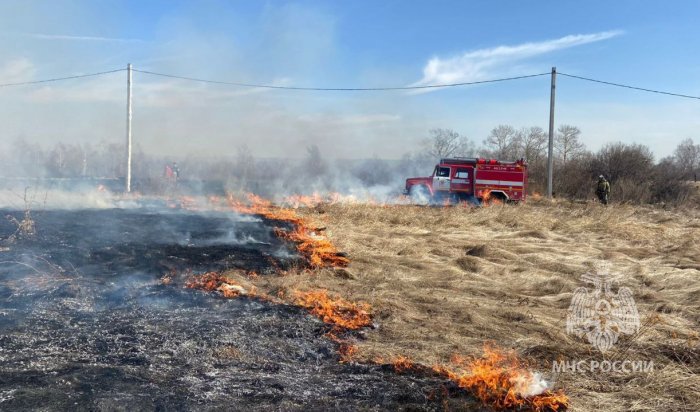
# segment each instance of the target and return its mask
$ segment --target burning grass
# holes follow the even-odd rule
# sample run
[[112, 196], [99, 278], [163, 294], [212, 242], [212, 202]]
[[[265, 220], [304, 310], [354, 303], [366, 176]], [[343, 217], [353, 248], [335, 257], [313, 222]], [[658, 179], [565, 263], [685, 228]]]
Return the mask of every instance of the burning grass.
[[403, 372], [413, 370], [416, 366], [414, 362], [409, 358], [403, 355], [399, 355], [393, 360], [392, 364], [395, 371], [400, 373]]
[[493, 195], [491, 190], [484, 190], [482, 196], [482, 204], [487, 206], [494, 205], [502, 205], [503, 201], [498, 197], [494, 195]]
[[[339, 330], [355, 330], [377, 321], [381, 326], [356, 343], [336, 338], [341, 362], [378, 363], [377, 359], [391, 359], [394, 371], [423, 373], [428, 365], [437, 365], [431, 370], [478, 397], [481, 403], [493, 409], [570, 410], [699, 410], [696, 394], [700, 385], [700, 369], [683, 361], [684, 356], [667, 357], [661, 345], [672, 341], [677, 353], [697, 353], [697, 341], [689, 339], [700, 316], [697, 297], [700, 236], [700, 212], [696, 209], [670, 210], [642, 206], [614, 205], [603, 207], [595, 203], [546, 202], [531, 196], [529, 203], [513, 207], [461, 208], [429, 208], [406, 205], [374, 205], [299, 198], [287, 204], [296, 210], [279, 208], [251, 195], [246, 202], [227, 199], [235, 210], [289, 223], [291, 228], [278, 228], [276, 236], [294, 242], [317, 276], [254, 277], [249, 281], [306, 309]], [[640, 313], [660, 313], [664, 321], [621, 343], [617, 357], [641, 357], [659, 364], [662, 371], [646, 377], [574, 374], [558, 376], [558, 386], [566, 388], [566, 395], [544, 384], [542, 378], [530, 370], [542, 369], [547, 377], [553, 361], [565, 356], [592, 359], [595, 355], [586, 344], [567, 336], [562, 320], [581, 275], [601, 260], [610, 262], [636, 296]], [[451, 353], [480, 353], [484, 341], [497, 341], [501, 346], [513, 347], [540, 365], [531, 369], [508, 352], [489, 351], [482, 357], [448, 359]], [[346, 267], [350, 262], [336, 250], [335, 243], [352, 254], [353, 262], [346, 277], [332, 267]], [[336, 296], [371, 302], [374, 316], [369, 316], [369, 304], [354, 304]], [[329, 236], [320, 236], [317, 223], [329, 228]], [[294, 292], [301, 289], [315, 292]]]
[[[257, 284], [269, 290], [326, 290], [352, 300], [368, 302], [372, 307], [372, 320], [381, 326], [365, 334], [365, 339], [355, 342], [350, 358], [363, 362], [375, 362], [379, 359], [395, 360], [401, 355], [420, 365], [441, 365], [441, 375], [469, 387], [476, 384], [466, 363], [448, 361], [453, 353], [474, 354], [482, 352], [484, 341], [495, 341], [502, 347], [512, 347], [534, 364], [524, 370], [540, 370], [548, 377], [554, 361], [563, 357], [578, 359], [596, 359], [589, 344], [567, 335], [564, 321], [573, 290], [582, 285], [580, 279], [598, 261], [608, 261], [621, 276], [621, 283], [632, 290], [641, 316], [658, 313], [665, 321], [647, 329], [642, 335], [620, 341], [616, 357], [654, 361], [660, 370], [647, 376], [616, 376], [612, 374], [561, 374], [556, 386], [565, 388], [568, 404], [554, 388], [538, 397], [514, 397], [525, 403], [523, 408], [547, 410], [547, 402], [574, 410], [650, 411], [662, 409], [691, 411], [700, 410], [697, 391], [700, 386], [700, 368], [664, 354], [664, 345], [672, 344], [682, 353], [697, 353], [698, 341], [689, 339], [696, 331], [700, 315], [698, 272], [700, 265], [700, 211], [696, 209], [668, 210], [645, 206], [536, 201], [532, 198], [524, 205], [477, 208], [442, 208], [399, 205], [325, 204], [319, 207], [301, 207], [294, 212], [309, 228], [316, 224], [328, 227], [328, 239], [354, 257], [348, 270], [353, 276], [340, 276], [335, 269], [320, 268], [311, 276], [263, 277]], [[506, 367], [511, 360], [495, 361], [491, 357], [468, 359]], [[508, 379], [508, 387], [515, 388], [519, 384]]]
[[291, 209], [286, 209], [275, 206], [271, 202], [253, 194], [247, 194], [247, 203], [237, 200], [233, 195], [228, 195], [228, 204], [235, 210], [240, 213], [260, 215], [268, 219], [291, 223], [294, 229], [288, 230], [278, 228], [274, 231], [276, 235], [295, 244], [298, 251], [304, 257], [311, 268], [330, 267], [346, 267], [350, 261], [344, 254], [340, 253], [334, 245], [326, 238], [320, 235], [321, 230], [312, 228], [308, 222]]
[[314, 315], [326, 323], [342, 329], [355, 330], [365, 327], [372, 326], [371, 308], [369, 304], [362, 302], [357, 303], [348, 301], [338, 296], [330, 296], [326, 290], [316, 290], [307, 292], [297, 291], [294, 294], [294, 303], [309, 310]]
[[[55, 399], [57, 392], [75, 393], [65, 389], [65, 382], [79, 376], [86, 380], [76, 384], [91, 391], [75, 403], [77, 409], [94, 408], [93, 399], [114, 399], [115, 390], [130, 397], [113, 401], [130, 404], [137, 398], [149, 399], [149, 395], [175, 394], [214, 409], [231, 400], [264, 409], [283, 409], [290, 405], [302, 405], [316, 409], [331, 409], [340, 405], [353, 409], [411, 409], [414, 404], [430, 409], [440, 400], [424, 396], [423, 390], [432, 392], [446, 381], [433, 375], [401, 376], [383, 367], [334, 365], [333, 344], [318, 338], [318, 330], [331, 330], [341, 363], [355, 362], [360, 350], [353, 339], [363, 335], [352, 331], [371, 325], [373, 318], [369, 304], [352, 302], [322, 290], [281, 294], [332, 326], [320, 328], [298, 309], [242, 299], [227, 301], [181, 290], [181, 286], [212, 292], [231, 299], [243, 296], [267, 298], [265, 294], [258, 294], [253, 283], [267, 284], [273, 277], [256, 273], [268, 255], [260, 253], [251, 261], [237, 261], [243, 266], [233, 265], [230, 259], [221, 266], [238, 268], [227, 273], [211, 272], [185, 277], [191, 271], [170, 263], [179, 259], [170, 248], [163, 247], [163, 256], [151, 259], [156, 266], [132, 275], [131, 271], [154, 253], [161, 237], [153, 235], [153, 228], [138, 213], [122, 220], [131, 224], [124, 229], [128, 242], [121, 241], [121, 231], [105, 244], [94, 244], [78, 271], [94, 265], [99, 252], [139, 240], [139, 248], [129, 247], [121, 255], [130, 258], [119, 261], [111, 253], [103, 258], [105, 262], [121, 264], [109, 278], [101, 268], [90, 268], [94, 275], [80, 276], [84, 283], [51, 288], [49, 295], [36, 295], [37, 282], [32, 281], [26, 297], [36, 296], [37, 305], [26, 325], [14, 331], [15, 338], [27, 335], [32, 341], [15, 340], [16, 347], [10, 349], [16, 360], [14, 375], [3, 370], [3, 386], [12, 381], [25, 391], [28, 377], [36, 382], [37, 397], [28, 392], [8, 407], [39, 404], [46, 399]], [[33, 379], [47, 375], [46, 363], [27, 372], [27, 353], [41, 362], [50, 362], [55, 366], [64, 359], [70, 367], [57, 369], [52, 379]], [[191, 253], [206, 261], [203, 270], [216, 270], [218, 259], [209, 253], [210, 248], [199, 248]], [[289, 342], [299, 338], [302, 326], [306, 326], [305, 338], [317, 345], [318, 351], [309, 350], [308, 344], [297, 347], [289, 346]], [[194, 220], [192, 226], [200, 230], [199, 235], [219, 232], [201, 229], [204, 224], [222, 225], [229, 219], [209, 221], [209, 217], [203, 221]], [[43, 237], [49, 232], [42, 228], [36, 241], [66, 240], [65, 230], [55, 230], [57, 237]], [[320, 408], [314, 401], [338, 395], [339, 391], [347, 399]], [[74, 225], [75, 217], [67, 220], [76, 239], [95, 238]], [[221, 251], [225, 257], [240, 259], [245, 250], [223, 246]], [[187, 230], [187, 246], [177, 244], [189, 253], [201, 238]], [[190, 406], [185, 403], [164, 403], [156, 399], [154, 406], [176, 409]], [[15, 292], [11, 283], [5, 282], [0, 287], [3, 297]], [[11, 302], [22, 313], [26, 313], [22, 297]], [[271, 229], [258, 219], [251, 219], [268, 235]], [[328, 375], [321, 375], [321, 367], [329, 364]], [[162, 275], [158, 283], [150, 276], [155, 273]], [[71, 248], [70, 262], [76, 257], [75, 248]], [[324, 269], [315, 273], [322, 276], [332, 269]], [[249, 248], [259, 252], [261, 242]], [[83, 219], [100, 222], [104, 228], [107, 223], [99, 219]], [[43, 342], [52, 348], [48, 357]], [[75, 326], [69, 328], [56, 328], [55, 324]], [[343, 276], [345, 280], [355, 279], [353, 274]], [[178, 237], [167, 237], [176, 244]], [[92, 307], [107, 308], [95, 312]], [[85, 366], [85, 359], [95, 359]], [[365, 402], [358, 408], [355, 401]], [[138, 382], [151, 382], [146, 387]], [[250, 393], [263, 394], [253, 398]], [[65, 242], [71, 246], [80, 242]], [[50, 300], [55, 306], [45, 306]], [[312, 370], [305, 375], [299, 371]]]
[[[551, 391], [540, 375], [529, 371], [526, 365], [517, 358], [514, 352], [503, 352], [489, 346], [485, 348], [485, 355], [481, 358], [471, 359], [454, 356], [449, 365], [436, 365], [432, 370], [439, 375], [451, 380], [459, 387], [478, 398], [483, 405], [498, 409], [524, 409], [539, 411], [553, 411], [564, 410], [568, 405], [568, 397], [561, 391]], [[372, 326], [371, 307], [364, 302], [354, 303], [337, 296], [330, 296], [326, 290], [305, 291], [296, 291], [293, 295], [293, 303], [304, 308], [327, 324], [332, 325], [333, 330], [327, 333], [327, 337], [338, 345], [339, 362], [344, 363], [355, 362], [360, 351], [357, 345], [336, 335], [347, 331]], [[215, 272], [210, 272], [205, 274], [192, 276], [185, 282], [185, 287], [220, 292], [224, 297], [233, 298], [243, 295], [255, 296], [234, 280]], [[397, 373], [413, 373], [425, 375], [429, 369], [400, 354], [390, 363]]]
[[349, 363], [354, 361], [359, 349], [356, 345], [346, 342], [339, 342], [338, 352], [340, 357], [340, 363]]
[[[291, 297], [291, 303], [308, 310], [312, 314], [333, 327], [328, 337], [339, 345], [341, 360], [348, 361], [357, 353], [357, 348], [337, 336], [336, 332], [343, 332], [372, 326], [371, 306], [363, 302], [351, 302], [339, 296], [330, 296], [326, 290], [316, 290], [312, 291], [294, 291]], [[211, 292], [215, 291], [220, 293], [227, 298], [236, 298], [240, 296], [245, 296], [270, 300], [276, 300], [280, 302], [285, 298], [285, 294], [281, 293], [279, 299], [274, 299], [267, 295], [258, 293], [256, 286], [245, 287], [230, 276], [215, 272], [210, 272], [202, 274], [189, 276], [184, 285], [186, 288], [197, 289]], [[168, 285], [172, 283], [172, 276], [167, 275], [160, 279], [163, 284]], [[257, 280], [259, 276], [248, 276], [248, 280]]]
[[216, 272], [203, 273], [205, 274], [191, 276], [185, 283], [185, 288], [205, 290], [209, 292], [216, 291], [221, 292], [226, 298], [234, 298], [240, 296], [245, 290], [241, 285]]
[[227, 298], [235, 298], [242, 295], [247, 295], [252, 297], [257, 296], [254, 289], [250, 290], [246, 290], [242, 285], [231, 279], [216, 272], [210, 272], [200, 275], [193, 275], [185, 282], [185, 288], [199, 289], [207, 291], [217, 291]]
[[[430, 368], [415, 362], [411, 358], [402, 355], [396, 356], [390, 364], [396, 373], [412, 373], [422, 375], [434, 373], [451, 381], [468, 394], [474, 396], [485, 407], [494, 410], [562, 411], [569, 408], [569, 399], [561, 389], [555, 390], [550, 389], [550, 384], [545, 381], [539, 373], [531, 371], [530, 367], [516, 355], [514, 351], [503, 351], [492, 345], [485, 345], [483, 357], [465, 357], [454, 355], [448, 364], [436, 365]], [[375, 358], [373, 363], [384, 364], [383, 358]]]
[[[329, 296], [325, 290], [303, 292], [297, 291], [293, 292], [292, 303], [305, 309], [325, 323], [332, 325], [333, 329], [325, 336], [338, 345], [339, 362], [345, 363], [354, 362], [359, 350], [357, 346], [346, 339], [339, 337], [337, 333], [344, 333], [351, 330], [372, 326], [371, 307], [364, 302], [354, 303], [337, 296]], [[184, 284], [186, 288], [220, 292], [225, 298], [236, 298], [240, 296], [246, 296], [281, 303], [284, 293], [277, 300], [265, 294], [258, 294], [254, 285], [248, 290], [229, 276], [214, 272], [210, 272], [199, 275], [191, 275]], [[172, 283], [172, 276], [164, 276], [161, 280], [163, 284], [168, 285]], [[247, 274], [249, 280], [258, 280], [259, 276], [254, 272]]]
[[438, 365], [433, 368], [435, 372], [453, 381], [460, 387], [475, 395], [483, 405], [498, 409], [521, 409], [525, 408], [537, 411], [557, 411], [567, 409], [569, 402], [568, 398], [561, 390], [551, 391], [546, 383], [538, 373], [533, 373], [512, 351], [506, 352], [497, 349], [492, 346], [485, 346], [483, 358], [465, 358], [453, 355], [450, 366]]

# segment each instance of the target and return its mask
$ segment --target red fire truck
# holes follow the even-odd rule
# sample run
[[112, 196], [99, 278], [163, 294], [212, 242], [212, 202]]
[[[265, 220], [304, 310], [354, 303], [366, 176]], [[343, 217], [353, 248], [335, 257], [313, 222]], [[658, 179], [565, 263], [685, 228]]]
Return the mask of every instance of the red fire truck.
[[407, 179], [404, 193], [409, 195], [417, 201], [439, 201], [443, 200], [472, 201], [480, 202], [494, 200], [505, 202], [517, 202], [525, 200], [527, 187], [527, 164], [522, 160], [511, 162], [479, 158], [443, 158], [435, 167], [432, 176], [411, 178]]

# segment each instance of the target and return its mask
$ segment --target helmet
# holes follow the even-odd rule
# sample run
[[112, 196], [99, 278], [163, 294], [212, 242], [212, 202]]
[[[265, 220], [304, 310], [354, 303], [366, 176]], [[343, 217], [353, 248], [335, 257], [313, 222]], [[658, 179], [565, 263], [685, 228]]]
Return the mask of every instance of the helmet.
[[598, 177], [601, 179], [604, 179], [604, 176], [602, 174]]

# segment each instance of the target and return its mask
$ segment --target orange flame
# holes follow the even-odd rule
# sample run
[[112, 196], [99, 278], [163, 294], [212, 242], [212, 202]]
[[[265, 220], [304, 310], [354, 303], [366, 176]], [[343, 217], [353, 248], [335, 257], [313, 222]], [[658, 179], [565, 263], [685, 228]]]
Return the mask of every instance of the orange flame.
[[314, 207], [322, 203], [326, 203], [328, 201], [319, 194], [315, 193], [311, 195], [291, 195], [283, 198], [281, 204], [286, 205], [294, 209], [301, 207], [305, 207], [309, 208]]
[[209, 272], [204, 274], [191, 276], [185, 283], [185, 288], [190, 288], [199, 289], [207, 291], [218, 291], [222, 293], [225, 298], [234, 298], [243, 295], [253, 294], [246, 291], [243, 286], [234, 281], [227, 278], [216, 272]]
[[310, 266], [314, 268], [327, 266], [332, 267], [346, 267], [349, 263], [349, 259], [341, 254], [329, 240], [317, 234], [317, 230], [309, 228], [308, 223], [292, 210], [275, 207], [271, 202], [253, 194], [247, 194], [248, 205], [229, 195], [228, 199], [229, 205], [239, 213], [260, 215], [266, 218], [291, 223], [296, 227], [289, 232], [276, 227], [275, 233], [278, 237], [294, 242], [299, 252], [307, 261]]
[[371, 309], [370, 305], [364, 302], [354, 303], [346, 300], [338, 296], [330, 297], [326, 290], [318, 290], [306, 292], [297, 291], [294, 293], [295, 299], [295, 304], [305, 308], [324, 322], [340, 328], [354, 330], [372, 325], [372, 321], [370, 313]]
[[[316, 192], [310, 195], [292, 195], [282, 198], [281, 205], [295, 209], [303, 207], [310, 208], [316, 207], [322, 204], [326, 205], [343, 204], [366, 204], [386, 206], [386, 202], [380, 202], [375, 197], [368, 193], [361, 195], [350, 194], [346, 195], [336, 192], [329, 192], [322, 195]], [[391, 201], [398, 201], [398, 198]]]
[[510, 409], [527, 407], [536, 411], [556, 411], [566, 409], [568, 405], [569, 399], [561, 390], [554, 391], [541, 386], [541, 381], [538, 376], [529, 371], [524, 363], [518, 359], [514, 352], [503, 352], [488, 346], [484, 348], [485, 353], [482, 358], [470, 359], [455, 357], [451, 361], [458, 369], [453, 369], [443, 365], [434, 366], [433, 370], [455, 382], [458, 386], [472, 393], [486, 405], [500, 409]]
[[319, 236], [313, 231], [302, 225], [297, 225], [295, 229], [291, 231], [287, 231], [277, 228], [274, 231], [277, 236], [295, 243], [296, 247], [300, 254], [306, 258], [309, 264], [313, 267], [322, 267], [326, 266], [337, 267], [346, 267], [349, 263], [349, 259], [339, 253], [335, 246], [328, 240]]
[[185, 209], [189, 209], [193, 210], [197, 208], [198, 207], [198, 203], [196, 198], [191, 196], [183, 196], [179, 199], [181, 207]]
[[482, 193], [482, 205], [501, 205], [504, 203], [498, 198], [493, 196], [491, 190], [484, 190]]
[[348, 363], [353, 361], [355, 356], [359, 351], [356, 345], [351, 344], [347, 343], [340, 343], [338, 350], [340, 357], [340, 363]]
[[245, 296], [263, 301], [278, 302], [271, 296], [261, 292], [252, 284], [248, 289], [234, 280], [215, 272], [211, 272], [200, 275], [192, 275], [185, 284], [185, 287], [200, 289], [207, 291], [215, 291], [220, 292], [225, 298], [235, 298], [241, 296]]
[[338, 345], [338, 351], [340, 358], [340, 363], [346, 363], [353, 362], [355, 357], [359, 352], [359, 348], [355, 345], [349, 341], [336, 335], [335, 331], [329, 331], [323, 335]]
[[397, 372], [402, 372], [414, 369], [415, 365], [413, 361], [409, 358], [402, 355], [400, 355], [394, 359], [393, 364], [394, 370]]
[[217, 273], [213, 272], [209, 272], [204, 274], [191, 276], [186, 282], [185, 285], [186, 288], [193, 288], [200, 289], [208, 291], [212, 291], [217, 289], [221, 283], [225, 282], [226, 280], [224, 277]]

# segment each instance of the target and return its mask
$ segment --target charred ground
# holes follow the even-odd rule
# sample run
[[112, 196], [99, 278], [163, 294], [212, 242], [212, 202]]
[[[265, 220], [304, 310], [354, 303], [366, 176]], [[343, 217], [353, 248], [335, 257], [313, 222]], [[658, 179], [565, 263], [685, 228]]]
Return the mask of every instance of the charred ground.
[[[273, 236], [273, 224], [260, 218], [233, 214], [203, 214], [180, 211], [110, 209], [75, 211], [47, 211], [34, 214], [36, 234], [10, 238], [17, 226], [8, 220], [0, 226], [3, 241], [0, 270], [0, 410], [95, 410], [252, 409], [437, 409], [451, 385], [443, 379], [422, 375], [396, 373], [391, 367], [340, 363], [336, 343], [324, 337], [328, 327], [298, 307], [242, 297], [234, 300], [182, 287], [192, 271], [235, 269], [263, 273], [276, 266], [293, 265], [297, 258], [290, 247]], [[22, 212], [4, 211], [20, 220]], [[160, 279], [164, 274], [170, 276], [166, 284]]]
[[8, 219], [0, 220], [0, 232], [8, 249], [3, 254], [5, 261], [18, 261], [32, 265], [31, 260], [56, 265], [66, 270], [72, 269], [85, 274], [107, 277], [116, 275], [145, 273], [155, 275], [171, 272], [234, 269], [268, 271], [273, 263], [285, 265], [294, 262], [293, 249], [279, 240], [273, 233], [275, 224], [258, 217], [221, 213], [192, 213], [184, 210], [150, 209], [121, 209], [69, 211], [61, 210], [42, 211], [31, 214], [38, 232], [34, 237], [18, 233], [10, 244], [7, 238], [18, 227], [13, 221], [23, 221], [23, 214], [16, 211], [0, 211]]

